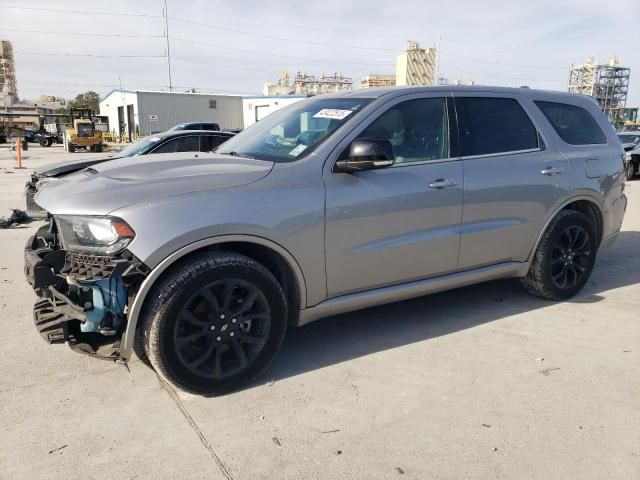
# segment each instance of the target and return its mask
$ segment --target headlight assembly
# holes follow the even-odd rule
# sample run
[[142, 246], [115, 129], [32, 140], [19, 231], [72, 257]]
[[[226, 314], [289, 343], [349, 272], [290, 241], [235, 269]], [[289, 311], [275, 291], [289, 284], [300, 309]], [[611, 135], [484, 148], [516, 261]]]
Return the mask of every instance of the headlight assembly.
[[61, 215], [54, 218], [56, 222], [63, 247], [70, 252], [103, 255], [110, 255], [118, 252], [125, 248], [135, 236], [135, 232], [124, 220], [114, 217], [75, 216]]

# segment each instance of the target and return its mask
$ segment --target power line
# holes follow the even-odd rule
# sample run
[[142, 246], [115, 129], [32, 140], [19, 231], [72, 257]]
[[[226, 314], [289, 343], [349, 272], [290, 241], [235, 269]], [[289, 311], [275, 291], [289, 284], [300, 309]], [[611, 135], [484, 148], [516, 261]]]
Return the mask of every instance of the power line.
[[454, 57], [476, 61], [486, 63], [504, 66], [524, 68], [546, 69], [549, 70], [565, 70], [565, 68], [563, 67], [542, 66], [534, 65], [514, 64], [495, 61], [468, 56], [458, 54], [446, 51], [440, 52]]
[[122, 13], [98, 11], [93, 11], [69, 9], [30, 7], [0, 4], [0, 8], [34, 11], [58, 13], [66, 13], [88, 15], [96, 15], [117, 16], [138, 17], [161, 18], [161, 15], [160, 15], [129, 13]]
[[208, 62], [188, 57], [174, 56], [172, 58], [175, 60], [179, 60], [192, 63], [213, 66], [217, 67], [234, 69], [248, 71], [273, 74], [275, 71], [261, 69], [257, 69], [246, 67], [241, 67], [234, 65], [223, 64], [217, 63]]
[[92, 32], [70, 32], [52, 31], [38, 30], [20, 29], [0, 26], [0, 31], [8, 31], [28, 33], [48, 34], [55, 35], [89, 36], [100, 37], [112, 37], [135, 38], [164, 38], [164, 35], [141, 35], [119, 34], [98, 33]]
[[451, 70], [464, 73], [468, 75], [478, 75], [476, 76], [495, 78], [507, 80], [527, 81], [532, 82], [554, 82], [559, 83], [564, 82], [564, 80], [550, 79], [539, 79], [519, 77], [515, 77], [496, 74], [491, 74], [479, 72], [471, 71], [465, 69], [461, 69], [457, 67], [449, 65], [445, 65], [441, 64], [441, 67]]
[[[116, 88], [120, 88], [120, 83], [87, 83], [65, 82], [22, 81], [21, 84], [30, 85], [40, 85], [62, 87], [68, 87], [72, 88], [79, 87], [95, 87]], [[236, 90], [220, 89], [209, 86], [189, 85], [174, 85], [173, 89], [189, 89], [194, 88], [200, 90], [207, 90], [213, 92], [219, 92], [245, 94], [255, 94], [255, 92]], [[123, 89], [142, 88], [167, 89], [167, 85], [154, 85], [131, 83], [123, 83]]]
[[279, 58], [307, 61], [329, 63], [341, 63], [353, 65], [353, 64], [371, 66], [390, 66], [390, 63], [371, 63], [352, 61], [345, 61], [313, 58], [274, 54], [258, 51], [238, 48], [196, 41], [175, 37], [171, 36], [170, 39], [180, 42], [202, 46], [208, 47], [254, 54], [264, 56]]
[[250, 32], [206, 24], [176, 17], [170, 17], [171, 20], [215, 30], [235, 33], [262, 38], [266, 38], [275, 40], [320, 46], [339, 48], [347, 48], [367, 50], [388, 51], [396, 51], [398, 49], [361, 46], [338, 44], [333, 44], [309, 41], [296, 38], [288, 38]]
[[166, 55], [111, 55], [89, 54], [64, 53], [44, 52], [36, 52], [20, 51], [16, 51], [15, 54], [29, 55], [52, 56], [77, 57], [83, 57], [106, 58], [166, 58]]

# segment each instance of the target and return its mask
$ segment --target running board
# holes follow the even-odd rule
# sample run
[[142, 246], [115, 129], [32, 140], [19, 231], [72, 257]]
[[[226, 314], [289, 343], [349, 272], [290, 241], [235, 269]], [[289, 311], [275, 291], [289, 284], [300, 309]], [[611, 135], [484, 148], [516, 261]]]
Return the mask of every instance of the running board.
[[501, 278], [518, 277], [525, 276], [529, 268], [529, 262], [507, 262], [504, 263], [408, 283], [375, 289], [364, 292], [349, 294], [327, 300], [313, 307], [301, 310], [296, 325], [301, 326], [321, 318], [394, 302], [405, 300], [447, 290]]

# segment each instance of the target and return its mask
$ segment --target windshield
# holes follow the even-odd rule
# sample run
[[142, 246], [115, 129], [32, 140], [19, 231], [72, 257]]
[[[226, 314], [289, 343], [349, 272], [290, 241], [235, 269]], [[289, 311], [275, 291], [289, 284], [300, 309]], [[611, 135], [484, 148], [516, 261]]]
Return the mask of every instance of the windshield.
[[328, 99], [312, 99], [296, 103], [273, 113], [264, 118], [226, 142], [215, 153], [243, 156], [276, 162], [291, 162], [306, 155], [312, 151], [326, 139], [339, 127], [350, 119], [358, 111], [371, 101], [371, 99], [351, 98], [332, 98]]
[[151, 146], [155, 144], [161, 140], [161, 138], [156, 136], [149, 136], [141, 139], [119, 152], [116, 156], [119, 157], [129, 157], [142, 154], [146, 152]]
[[620, 138], [621, 143], [625, 144], [630, 143], [636, 144], [640, 142], [640, 134], [618, 134], [619, 140]]

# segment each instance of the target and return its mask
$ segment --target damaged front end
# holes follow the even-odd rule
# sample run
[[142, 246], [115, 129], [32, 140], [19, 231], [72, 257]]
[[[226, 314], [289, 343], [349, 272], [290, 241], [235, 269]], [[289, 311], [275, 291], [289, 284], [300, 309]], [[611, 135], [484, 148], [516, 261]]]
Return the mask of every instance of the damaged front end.
[[[108, 253], [94, 252], [69, 251], [67, 243], [74, 249], [72, 241], [60, 234], [59, 230], [61, 222], [57, 222], [52, 217], [47, 225], [43, 226], [29, 240], [25, 248], [25, 276], [40, 298], [36, 303], [33, 310], [35, 324], [42, 337], [50, 344], [67, 342], [73, 350], [101, 358], [116, 360], [120, 359], [120, 341], [126, 326], [128, 306], [149, 270], [142, 262], [124, 248], [114, 252], [104, 249]], [[73, 223], [68, 229], [78, 230], [81, 223]], [[81, 237], [84, 233], [73, 232]]]

